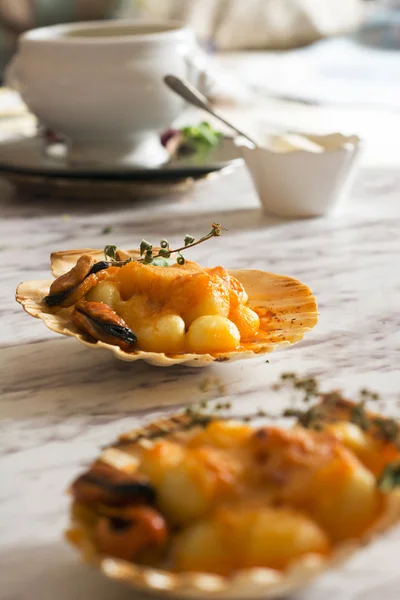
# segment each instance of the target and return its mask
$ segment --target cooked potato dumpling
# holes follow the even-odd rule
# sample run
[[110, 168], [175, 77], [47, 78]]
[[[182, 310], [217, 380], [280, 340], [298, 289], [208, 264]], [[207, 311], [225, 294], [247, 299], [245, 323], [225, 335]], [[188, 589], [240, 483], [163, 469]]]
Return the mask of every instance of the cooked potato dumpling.
[[250, 507], [246, 508], [233, 506], [219, 509], [209, 519], [201, 521], [186, 529], [177, 537], [174, 552], [177, 570], [203, 571], [225, 575], [239, 568], [264, 567], [282, 569], [297, 558], [307, 553], [326, 554], [329, 550], [328, 538], [318, 525], [307, 517], [291, 509], [262, 507], [258, 508]]
[[194, 448], [185, 450], [177, 444], [166, 442], [145, 450], [142, 457], [141, 471], [149, 477], [157, 492], [158, 502], [164, 513], [175, 523], [185, 523], [203, 516], [222, 493], [229, 493], [236, 474], [237, 466], [236, 462], [222, 452], [215, 449]]
[[238, 279], [232, 276], [229, 276], [230, 296], [231, 303], [231, 307], [233, 307], [240, 303], [244, 304], [248, 302], [248, 295], [243, 285], [239, 281]]
[[186, 347], [188, 351], [201, 354], [206, 353], [230, 352], [236, 349], [240, 342], [240, 334], [236, 325], [226, 317], [215, 315], [208, 315], [197, 318], [191, 325], [186, 336]]
[[200, 430], [189, 442], [189, 446], [192, 447], [198, 446], [202, 444], [207, 444], [222, 448], [231, 448], [236, 445], [242, 445], [248, 440], [252, 433], [252, 428], [242, 422], [234, 421], [216, 421], [210, 423], [207, 428]]
[[349, 455], [345, 460], [334, 460], [317, 474], [314, 484], [310, 489], [315, 493], [314, 500], [310, 499], [310, 512], [316, 520], [330, 535], [335, 542], [358, 535], [371, 523], [376, 515], [378, 504], [376, 489], [376, 480], [372, 473], [367, 469], [353, 456]]
[[186, 462], [182, 462], [165, 471], [162, 479], [157, 488], [158, 502], [164, 513], [175, 523], [185, 523], [205, 514], [209, 508], [214, 497], [214, 491], [215, 487], [210, 473], [200, 470], [196, 471], [195, 466], [191, 461]]
[[242, 304], [238, 304], [236, 307], [232, 308], [229, 314], [229, 319], [234, 322], [238, 329], [242, 340], [254, 337], [259, 330], [260, 326], [260, 319], [258, 315], [252, 310], [248, 307]]
[[396, 444], [380, 439], [376, 439], [373, 435], [369, 435], [356, 425], [350, 422], [341, 421], [328, 426], [327, 430], [331, 433], [356, 455], [367, 468], [375, 475], [379, 475], [387, 463], [395, 460], [398, 454], [398, 450]]
[[157, 310], [147, 301], [146, 297], [138, 294], [126, 301], [121, 301], [118, 312], [128, 325], [135, 333], [138, 328], [153, 320], [156, 313], [157, 315]]
[[189, 278], [182, 284], [178, 279], [174, 287], [172, 303], [176, 309], [185, 321], [187, 327], [189, 327], [193, 321], [202, 316], [207, 315], [219, 315], [227, 317], [230, 309], [230, 293], [229, 288], [225, 280], [215, 273], [198, 273]]
[[137, 336], [139, 345], [142, 350], [154, 352], [179, 353], [184, 351], [185, 345], [185, 323], [181, 317], [177, 315], [167, 314], [148, 321], [148, 325], [142, 322], [140, 326], [138, 324], [135, 332]]
[[[357, 457], [333, 437], [325, 432], [310, 431], [297, 427], [290, 431], [270, 426], [259, 430], [250, 441], [250, 450], [262, 471], [265, 479], [269, 481], [271, 494], [278, 502], [285, 502], [290, 498], [291, 503], [312, 516], [331, 536], [335, 541], [358, 534], [374, 520], [377, 506], [376, 484], [374, 476], [360, 461]], [[280, 479], [275, 480], [277, 471], [285, 479], [285, 486], [280, 485]]]
[[106, 281], [102, 281], [96, 286], [90, 290], [85, 299], [90, 302], [101, 302], [108, 305], [114, 310], [118, 311], [120, 300], [120, 296], [119, 292], [117, 288], [112, 282]]
[[247, 295], [241, 283], [220, 266], [210, 269], [204, 269], [197, 264], [189, 261], [182, 265], [175, 264], [164, 268], [133, 261], [119, 268], [114, 268], [110, 278], [94, 287], [87, 296], [88, 301], [103, 302], [115, 310], [137, 337], [137, 350], [174, 354], [188, 352], [203, 353], [233, 352], [239, 345], [241, 338], [249, 340], [255, 336], [260, 326], [260, 320], [257, 314], [246, 306]]
[[148, 476], [154, 485], [158, 487], [162, 481], [166, 470], [173, 469], [184, 461], [186, 454], [185, 448], [181, 445], [168, 440], [161, 440], [144, 449], [141, 458], [141, 472]]

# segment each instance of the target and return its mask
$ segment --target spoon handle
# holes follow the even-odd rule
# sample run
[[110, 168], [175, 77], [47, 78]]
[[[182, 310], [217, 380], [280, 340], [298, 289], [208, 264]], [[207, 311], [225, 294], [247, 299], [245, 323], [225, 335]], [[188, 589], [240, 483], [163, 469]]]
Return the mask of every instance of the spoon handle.
[[188, 82], [173, 75], [168, 75], [164, 77], [164, 81], [168, 87], [190, 104], [207, 112], [219, 120], [231, 129], [241, 136], [245, 137], [249, 141], [255, 146], [257, 146], [256, 142], [248, 136], [248, 135], [226, 120], [212, 109], [206, 97], [202, 94], [192, 85]]

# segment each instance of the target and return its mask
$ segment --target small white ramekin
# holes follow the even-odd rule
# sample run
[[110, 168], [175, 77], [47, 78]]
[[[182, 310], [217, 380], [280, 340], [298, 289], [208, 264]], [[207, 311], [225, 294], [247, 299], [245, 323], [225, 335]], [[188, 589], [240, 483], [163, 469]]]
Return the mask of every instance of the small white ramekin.
[[304, 135], [311, 144], [317, 144], [320, 148], [319, 152], [296, 148], [284, 151], [273, 147], [263, 146], [254, 147], [243, 138], [237, 138], [236, 143], [249, 170], [263, 208], [266, 212], [279, 216], [290, 218], [318, 217], [333, 211], [343, 202], [353, 180], [361, 147], [360, 140], [357, 136], [345, 136], [338, 133], [327, 135]]

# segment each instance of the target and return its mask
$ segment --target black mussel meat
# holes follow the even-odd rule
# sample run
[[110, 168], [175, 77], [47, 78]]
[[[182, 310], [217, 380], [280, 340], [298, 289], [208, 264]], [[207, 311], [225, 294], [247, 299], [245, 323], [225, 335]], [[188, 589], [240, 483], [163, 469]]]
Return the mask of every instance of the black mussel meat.
[[75, 307], [71, 317], [73, 322], [78, 329], [88, 334], [94, 339], [118, 346], [125, 350], [133, 350], [137, 341], [137, 337], [124, 321], [111, 307], [104, 303], [100, 302], [94, 302], [80, 301]]
[[156, 497], [155, 490], [147, 479], [136, 474], [128, 474], [117, 470], [103, 463], [96, 463], [91, 469], [76, 479], [72, 485], [71, 490], [75, 500], [82, 503], [91, 504], [103, 504], [113, 506], [122, 506], [130, 504], [154, 504]]
[[163, 555], [168, 539], [168, 527], [165, 519], [159, 511], [152, 507], [146, 506], [129, 506], [118, 509], [118, 516], [100, 516], [95, 524], [93, 534], [93, 540], [99, 553], [108, 556], [112, 556], [128, 561], [142, 562], [142, 559], [153, 561], [157, 561], [157, 557]]
[[111, 265], [111, 263], [107, 261], [99, 261], [94, 264], [89, 273], [89, 275], [92, 274], [97, 273], [102, 270], [109, 268]]
[[73, 305], [87, 294], [89, 290], [107, 276], [105, 270], [111, 265], [105, 261], [96, 262], [94, 258], [88, 255], [82, 255], [78, 260], [76, 264], [71, 270], [57, 278], [52, 284], [49, 291], [49, 295], [44, 298], [44, 302], [51, 307], [55, 306], [68, 307]]

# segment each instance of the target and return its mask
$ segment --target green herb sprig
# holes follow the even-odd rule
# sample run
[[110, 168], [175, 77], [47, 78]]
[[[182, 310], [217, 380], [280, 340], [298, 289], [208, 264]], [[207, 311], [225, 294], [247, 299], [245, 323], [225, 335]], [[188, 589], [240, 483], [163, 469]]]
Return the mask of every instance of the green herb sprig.
[[[142, 258], [135, 261], [155, 266], [166, 267], [171, 265], [172, 261], [170, 260], [171, 254], [176, 254], [176, 262], [181, 265], [185, 264], [186, 260], [181, 251], [191, 248], [208, 240], [214, 237], [220, 237], [222, 229], [226, 231], [219, 223], [212, 223], [212, 227], [210, 232], [197, 240], [192, 235], [187, 234], [184, 239], [184, 245], [175, 249], [171, 249], [168, 240], [164, 239], [160, 240], [160, 248], [158, 253], [154, 253], [154, 248], [153, 244], [144, 239], [140, 242], [140, 255]], [[105, 258], [111, 262], [112, 266], [122, 266], [130, 262], [135, 262], [134, 258], [129, 258], [123, 261], [118, 260], [118, 250], [116, 245], [107, 245], [104, 249]]]

